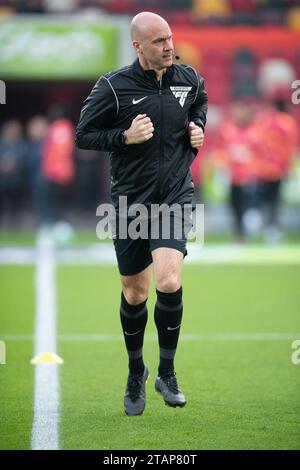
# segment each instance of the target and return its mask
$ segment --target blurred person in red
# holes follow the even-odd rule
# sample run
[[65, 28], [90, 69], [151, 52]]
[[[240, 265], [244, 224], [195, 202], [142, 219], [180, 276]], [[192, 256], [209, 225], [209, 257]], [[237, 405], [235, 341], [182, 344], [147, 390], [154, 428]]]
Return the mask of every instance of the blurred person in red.
[[230, 186], [230, 204], [234, 215], [237, 239], [238, 241], [242, 241], [247, 234], [255, 234], [260, 230], [262, 223], [259, 207], [260, 203], [260, 174], [259, 170], [260, 162], [260, 134], [253, 109], [246, 101], [237, 101], [232, 105], [229, 118], [228, 115], [220, 127], [217, 148], [211, 155], [212, 161], [215, 165], [226, 168], [229, 174]]
[[19, 220], [20, 209], [22, 202], [22, 192], [24, 184], [24, 168], [26, 145], [22, 133], [22, 124], [17, 120], [12, 119], [6, 122], [2, 127], [0, 135], [0, 221], [4, 214], [4, 212], [8, 211], [11, 217], [11, 222], [13, 225], [18, 224]]
[[42, 199], [40, 219], [42, 224], [51, 226], [60, 219], [60, 209], [64, 190], [73, 182], [74, 176], [74, 160], [73, 156], [74, 150], [74, 127], [70, 120], [65, 117], [65, 113], [63, 109], [54, 107], [49, 114], [49, 120], [50, 124], [48, 129], [43, 147], [43, 154], [41, 170], [42, 180]]
[[267, 242], [277, 242], [282, 237], [278, 228], [278, 222], [277, 217], [280, 198], [280, 191], [282, 182], [288, 175], [292, 162], [296, 155], [298, 138], [296, 121], [288, 112], [288, 107], [286, 99], [278, 97], [274, 102], [273, 106], [267, 107], [258, 113], [256, 120], [261, 134], [261, 159], [260, 163], [262, 205], [266, 210], [266, 220], [265, 237]]

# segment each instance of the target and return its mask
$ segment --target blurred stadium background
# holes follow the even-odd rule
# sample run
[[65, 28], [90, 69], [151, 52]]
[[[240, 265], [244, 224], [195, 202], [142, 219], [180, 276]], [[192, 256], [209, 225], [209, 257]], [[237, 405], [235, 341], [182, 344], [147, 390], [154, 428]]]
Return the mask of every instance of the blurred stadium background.
[[[57, 262], [55, 288], [57, 292], [57, 352], [65, 361], [60, 373], [61, 390], [60, 447], [109, 449], [300, 448], [299, 410], [300, 365], [291, 364], [291, 342], [300, 337], [299, 287], [300, 239], [300, 0], [0, 0], [0, 78], [6, 85], [6, 103], [0, 106], [0, 338], [6, 344], [7, 365], [0, 365], [0, 449], [30, 448], [34, 408], [34, 372], [30, 360], [34, 354], [35, 315], [39, 292], [34, 269], [39, 254], [34, 247], [38, 228], [62, 245], [50, 252]], [[205, 242], [203, 253], [191, 248], [190, 263], [185, 267], [186, 317], [177, 369], [191, 402], [185, 411], [164, 409], [151, 390], [144, 418], [134, 426], [122, 417], [122, 397], [126, 374], [126, 362], [118, 319], [119, 284], [113, 253], [96, 238], [96, 206], [109, 200], [109, 160], [103, 153], [79, 150], [74, 145], [74, 131], [83, 102], [99, 75], [134, 61], [128, 29], [131, 16], [143, 10], [157, 12], [168, 20], [173, 31], [175, 48], [181, 62], [191, 64], [204, 76], [209, 97], [209, 112], [204, 144], [192, 166], [195, 188], [195, 201], [205, 203]], [[146, 355], [154, 377], [156, 363], [155, 327], [152, 321], [146, 340]]]

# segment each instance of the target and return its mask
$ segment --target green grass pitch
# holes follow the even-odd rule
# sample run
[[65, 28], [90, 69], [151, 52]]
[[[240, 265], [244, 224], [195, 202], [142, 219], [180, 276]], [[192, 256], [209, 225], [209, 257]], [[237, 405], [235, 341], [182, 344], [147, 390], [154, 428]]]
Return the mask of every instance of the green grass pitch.
[[[120, 338], [121, 330], [118, 313], [120, 293], [119, 281], [116, 267], [86, 266], [60, 266], [56, 269], [58, 354], [66, 361], [60, 368], [60, 448], [65, 449], [157, 449], [300, 449], [300, 365], [292, 365], [291, 339], [265, 339], [255, 340], [208, 336], [213, 334], [280, 333], [300, 333], [300, 311], [299, 266], [242, 266], [215, 266], [185, 265], [183, 278], [184, 292], [184, 314], [182, 336], [176, 358], [176, 369], [179, 383], [189, 402], [184, 409], [170, 409], [154, 391], [154, 383], [158, 360], [158, 346], [153, 337], [156, 333], [153, 317], [154, 293], [152, 289], [148, 304], [149, 318], [146, 333], [144, 356], [151, 373], [147, 385], [147, 405], [144, 414], [138, 417], [127, 417], [123, 411], [123, 397], [127, 375], [127, 358], [124, 345]], [[7, 340], [7, 364], [0, 367], [0, 449], [29, 449], [33, 416], [34, 382], [34, 366], [29, 364], [33, 354], [34, 317], [35, 313], [34, 266], [0, 266], [0, 335], [26, 335]], [[69, 341], [67, 334], [96, 334], [117, 335], [104, 341]], [[187, 334], [204, 335], [200, 340], [188, 339]]]

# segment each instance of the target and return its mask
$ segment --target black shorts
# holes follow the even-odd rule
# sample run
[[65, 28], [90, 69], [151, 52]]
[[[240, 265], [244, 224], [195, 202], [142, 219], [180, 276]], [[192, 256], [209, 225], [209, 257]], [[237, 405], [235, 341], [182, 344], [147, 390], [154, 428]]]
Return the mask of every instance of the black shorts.
[[174, 219], [171, 219], [170, 230], [167, 237], [162, 232], [160, 227], [155, 236], [151, 236], [151, 222], [149, 219], [147, 233], [142, 237], [135, 239], [128, 237], [124, 240], [117, 234], [113, 240], [120, 274], [125, 276], [137, 274], [147, 268], [152, 262], [152, 251], [158, 248], [165, 247], [174, 249], [180, 251], [184, 258], [187, 254], [186, 246], [187, 238], [183, 229], [179, 237], [174, 230]]

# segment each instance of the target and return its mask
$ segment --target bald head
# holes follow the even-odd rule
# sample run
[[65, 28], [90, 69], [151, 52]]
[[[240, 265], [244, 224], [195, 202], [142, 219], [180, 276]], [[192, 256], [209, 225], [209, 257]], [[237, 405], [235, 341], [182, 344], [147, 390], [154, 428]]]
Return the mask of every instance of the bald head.
[[131, 22], [130, 29], [131, 37], [132, 41], [140, 41], [144, 39], [149, 33], [149, 32], [154, 30], [169, 27], [168, 23], [160, 16], [151, 12], [141, 12], [134, 17]]
[[174, 52], [173, 48], [172, 33], [168, 23], [160, 16], [151, 12], [141, 12], [134, 17], [131, 23], [130, 29], [133, 47], [135, 48], [140, 64], [144, 70], [154, 69], [156, 73], [157, 79], [166, 71], [167, 67], [173, 66], [173, 56]]

